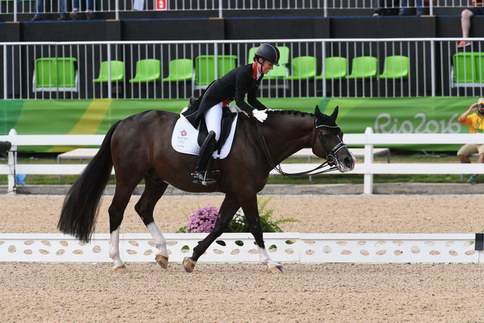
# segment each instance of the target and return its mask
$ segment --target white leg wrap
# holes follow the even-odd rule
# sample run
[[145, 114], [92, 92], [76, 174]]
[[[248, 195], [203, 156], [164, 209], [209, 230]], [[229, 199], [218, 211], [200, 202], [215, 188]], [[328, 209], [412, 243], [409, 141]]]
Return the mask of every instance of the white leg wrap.
[[120, 257], [119, 250], [119, 237], [120, 231], [119, 226], [116, 230], [111, 233], [110, 242], [110, 246], [109, 255], [112, 260], [113, 260], [114, 266], [115, 267], [119, 267], [123, 265], [123, 262]]
[[258, 247], [258, 248], [260, 259], [262, 263], [267, 265], [270, 267], [274, 267], [279, 266], [279, 264], [271, 259], [271, 258], [267, 252], [268, 251], [264, 248]]
[[166, 245], [166, 241], [164, 237], [155, 222], [151, 222], [147, 227], [153, 238], [155, 243], [155, 245], [159, 250], [161, 255], [168, 257], [167, 247]]

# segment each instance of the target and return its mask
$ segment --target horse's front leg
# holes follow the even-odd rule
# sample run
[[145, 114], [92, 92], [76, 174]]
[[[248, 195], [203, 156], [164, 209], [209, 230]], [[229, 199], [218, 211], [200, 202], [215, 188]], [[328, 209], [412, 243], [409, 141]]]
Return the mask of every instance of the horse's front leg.
[[239, 202], [234, 198], [232, 196], [226, 195], [224, 200], [220, 208], [219, 214], [216, 222], [214, 228], [210, 234], [206, 236], [203, 240], [199, 242], [197, 246], [193, 249], [193, 253], [191, 257], [186, 257], [183, 261], [183, 266], [187, 272], [192, 272], [199, 258], [215, 240], [217, 238], [224, 232], [234, 215], [240, 206]]
[[254, 196], [249, 198], [242, 203], [242, 207], [245, 215], [249, 224], [249, 228], [255, 239], [258, 248], [260, 259], [262, 263], [268, 266], [269, 272], [274, 273], [278, 273], [282, 272], [283, 268], [280, 264], [274, 261], [269, 255], [265, 247], [263, 237], [263, 233], [261, 225], [260, 220], [257, 203], [257, 198], [255, 194]]

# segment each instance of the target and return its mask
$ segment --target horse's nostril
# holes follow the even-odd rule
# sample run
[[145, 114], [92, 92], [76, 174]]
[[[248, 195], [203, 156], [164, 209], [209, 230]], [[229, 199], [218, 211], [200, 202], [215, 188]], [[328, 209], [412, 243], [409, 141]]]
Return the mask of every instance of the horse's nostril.
[[347, 168], [351, 168], [353, 164], [353, 162], [351, 158], [344, 158], [344, 164]]

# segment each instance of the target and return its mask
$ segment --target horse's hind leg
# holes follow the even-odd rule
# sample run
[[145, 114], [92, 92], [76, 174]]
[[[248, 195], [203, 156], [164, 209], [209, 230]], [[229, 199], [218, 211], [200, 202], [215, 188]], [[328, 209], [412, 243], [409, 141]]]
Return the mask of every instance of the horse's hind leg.
[[118, 178], [117, 181], [115, 193], [111, 204], [109, 208], [110, 230], [111, 235], [110, 240], [110, 246], [109, 255], [113, 262], [113, 271], [126, 268], [120, 257], [119, 248], [119, 242], [120, 226], [124, 216], [124, 212], [128, 203], [132, 193], [141, 178], [137, 179], [133, 176], [129, 181], [124, 181]]
[[151, 234], [155, 243], [155, 246], [159, 249], [159, 253], [156, 254], [155, 259], [160, 266], [166, 269], [168, 265], [168, 254], [166, 245], [166, 241], [163, 236], [157, 225], [154, 221], [153, 214], [154, 207], [165, 191], [168, 185], [167, 183], [161, 182], [153, 183], [151, 179], [145, 176], [145, 188], [141, 197], [135, 207], [136, 211], [139, 215]]
[[240, 206], [239, 202], [234, 198], [232, 196], [226, 195], [224, 200], [220, 208], [219, 214], [215, 224], [215, 226], [211, 233], [208, 235], [194, 248], [193, 252], [192, 257], [188, 258], [188, 257], [183, 260], [184, 269], [188, 272], [192, 272], [194, 268], [199, 257], [203, 254], [213, 241], [217, 238], [223, 233], [233, 217]]

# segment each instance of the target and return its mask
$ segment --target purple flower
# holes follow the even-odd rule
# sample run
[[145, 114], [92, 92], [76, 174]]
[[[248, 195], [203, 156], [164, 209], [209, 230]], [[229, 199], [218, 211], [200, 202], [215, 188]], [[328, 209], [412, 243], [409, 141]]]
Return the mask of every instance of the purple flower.
[[218, 212], [219, 212], [217, 208], [212, 206], [208, 206], [206, 207], [198, 208], [191, 213], [188, 218], [188, 223], [186, 228], [187, 232], [196, 233], [208, 233], [212, 231], [215, 225], [218, 216]]

